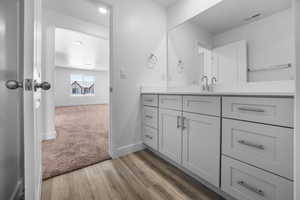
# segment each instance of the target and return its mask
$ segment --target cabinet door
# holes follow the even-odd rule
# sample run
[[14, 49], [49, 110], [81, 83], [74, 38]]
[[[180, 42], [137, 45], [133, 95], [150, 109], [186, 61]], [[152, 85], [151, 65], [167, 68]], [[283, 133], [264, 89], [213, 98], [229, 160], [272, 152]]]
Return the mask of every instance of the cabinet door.
[[182, 132], [180, 124], [181, 120], [181, 112], [179, 111], [169, 110], [163, 109], [159, 109], [159, 152], [166, 156], [172, 160], [180, 164], [182, 159]]
[[202, 115], [187, 113], [184, 112], [183, 115], [184, 119], [183, 128], [183, 166], [200, 177], [204, 179], [219, 188], [220, 154], [220, 118]]

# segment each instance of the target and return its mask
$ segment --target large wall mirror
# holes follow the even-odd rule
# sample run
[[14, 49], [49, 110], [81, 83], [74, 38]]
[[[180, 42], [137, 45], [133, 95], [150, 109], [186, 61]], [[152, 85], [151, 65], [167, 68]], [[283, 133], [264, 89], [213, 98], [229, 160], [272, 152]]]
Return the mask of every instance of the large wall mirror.
[[235, 84], [251, 82], [284, 81], [294, 79], [293, 58], [294, 54], [293, 41], [294, 36], [291, 4], [291, 0], [223, 0], [223, 1], [182, 24], [169, 30], [168, 35], [168, 86], [171, 87], [200, 85], [202, 76], [206, 76], [210, 79], [215, 76], [218, 84]]

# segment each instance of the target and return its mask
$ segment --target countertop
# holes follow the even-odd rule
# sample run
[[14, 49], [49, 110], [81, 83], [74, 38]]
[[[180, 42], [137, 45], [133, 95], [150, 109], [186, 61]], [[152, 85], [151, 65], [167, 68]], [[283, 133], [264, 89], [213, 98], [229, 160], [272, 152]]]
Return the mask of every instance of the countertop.
[[169, 90], [163, 91], [154, 91], [156, 90], [150, 91], [141, 91], [141, 94], [148, 94], [167, 95], [194, 95], [213, 96], [257, 96], [276, 97], [294, 97], [295, 95], [295, 93], [291, 92], [252, 92], [254, 91], [249, 92], [239, 91], [220, 91], [212, 92], [192, 91], [176, 91], [172, 90], [168, 91]]

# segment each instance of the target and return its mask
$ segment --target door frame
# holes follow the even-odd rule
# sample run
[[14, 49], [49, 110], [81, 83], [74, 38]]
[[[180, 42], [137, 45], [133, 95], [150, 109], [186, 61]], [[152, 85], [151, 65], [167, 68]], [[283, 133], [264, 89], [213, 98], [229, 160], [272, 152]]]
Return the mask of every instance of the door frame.
[[[30, 91], [24, 91], [23, 98], [23, 111], [22, 122], [23, 128], [24, 172], [24, 185], [25, 199], [35, 200], [39, 200], [41, 197], [42, 174], [41, 165], [42, 165], [41, 154], [42, 133], [37, 133], [37, 113], [35, 113], [35, 109], [34, 92]], [[42, 4], [42, 0], [19, 0], [20, 12], [20, 58], [19, 56], [20, 64], [20, 71], [23, 75], [24, 78], [34, 79], [34, 67], [41, 64], [38, 60], [40, 55], [39, 54], [40, 47], [38, 46], [41, 38], [41, 29]], [[96, 0], [98, 1], [109, 9], [110, 21], [109, 29], [110, 49], [109, 80], [109, 126], [108, 124], [109, 155], [114, 158], [114, 143], [112, 119], [113, 103], [112, 99], [113, 77], [113, 72], [112, 68], [113, 64], [113, 6], [100, 0]], [[34, 141], [40, 138], [39, 145], [36, 145]]]
[[[23, 89], [22, 107], [23, 109], [22, 123], [23, 127], [24, 167], [24, 185], [25, 199], [31, 199], [33, 200], [40, 199], [41, 189], [41, 149], [39, 140], [41, 136], [37, 131], [37, 122], [35, 92], [32, 90], [27, 90]], [[20, 24], [20, 36], [19, 41], [20, 53], [19, 60], [23, 81], [27, 79], [31, 80], [31, 85], [36, 77], [34, 71], [41, 64], [39, 58], [39, 53], [41, 34], [39, 31], [40, 29], [41, 0], [19, 0]], [[25, 81], [24, 84], [26, 88]]]

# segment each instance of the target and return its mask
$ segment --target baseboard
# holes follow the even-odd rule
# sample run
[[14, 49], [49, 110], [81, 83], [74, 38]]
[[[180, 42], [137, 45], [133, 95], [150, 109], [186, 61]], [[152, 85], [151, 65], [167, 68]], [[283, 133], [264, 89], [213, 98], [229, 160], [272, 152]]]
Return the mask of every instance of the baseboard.
[[22, 194], [23, 190], [23, 180], [19, 180], [16, 185], [14, 190], [11, 196], [10, 200], [19, 200]]
[[43, 134], [43, 140], [47, 140], [56, 139], [57, 135], [56, 131], [50, 131], [52, 132], [47, 132]]
[[124, 146], [117, 148], [117, 150], [113, 152], [111, 156], [113, 157], [111, 158], [116, 158], [132, 153], [143, 150], [144, 149], [145, 149], [144, 143], [140, 142], [139, 143], [127, 145], [128, 146]]

